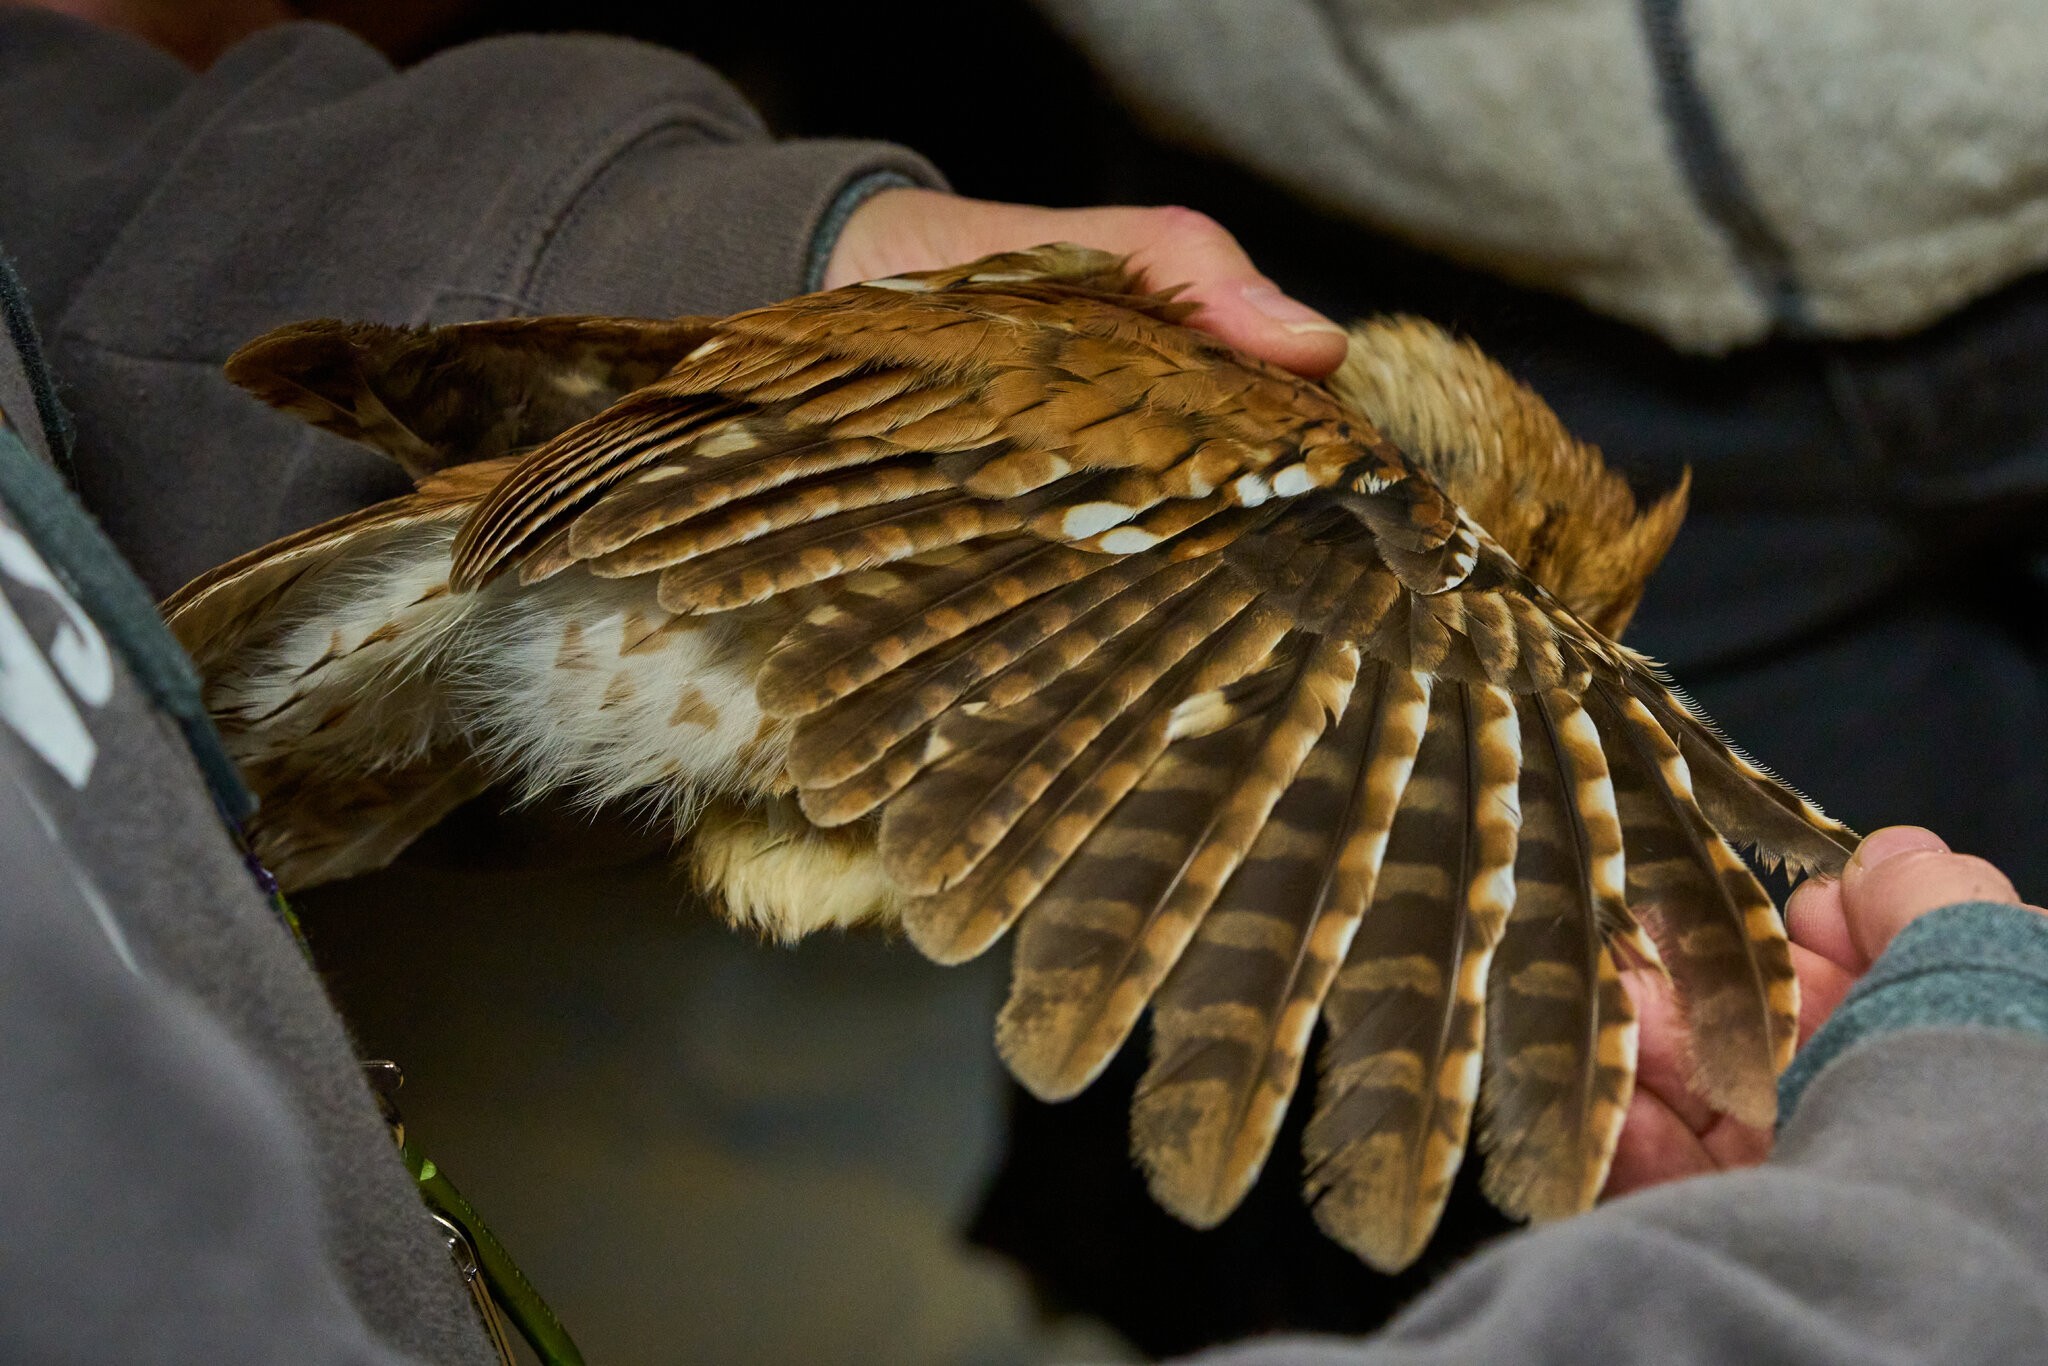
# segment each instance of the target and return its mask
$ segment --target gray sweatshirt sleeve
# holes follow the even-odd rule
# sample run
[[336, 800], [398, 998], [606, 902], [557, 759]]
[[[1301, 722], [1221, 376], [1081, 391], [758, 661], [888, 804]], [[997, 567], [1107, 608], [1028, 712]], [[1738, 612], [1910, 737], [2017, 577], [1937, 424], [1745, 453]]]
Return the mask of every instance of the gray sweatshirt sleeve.
[[599, 37], [503, 38], [457, 48], [402, 72], [340, 29], [299, 23], [262, 32], [196, 77], [142, 44], [49, 15], [0, 10], [0, 239], [16, 262], [79, 421], [75, 485], [124, 553], [159, 595], [208, 567], [287, 531], [403, 489], [383, 460], [266, 411], [221, 380], [218, 366], [235, 347], [277, 324], [319, 315], [416, 324], [548, 311], [656, 315], [730, 311], [799, 293], [810, 284], [850, 197], [888, 183], [939, 183], [924, 161], [886, 143], [773, 140], [738, 94], [703, 65], [665, 49]]
[[1272, 1340], [1201, 1355], [1202, 1366], [1417, 1366], [1427, 1363], [1797, 1363], [1806, 1366], [2038, 1360], [2048, 1339], [2048, 1184], [2040, 1172], [2048, 1144], [2048, 918], [2014, 907], [1974, 904], [1941, 910], [1910, 925], [1802, 1053], [1781, 1089], [1789, 1112], [1771, 1161], [1748, 1171], [1666, 1184], [1550, 1228], [1512, 1237], [1460, 1269], [1370, 1342]]

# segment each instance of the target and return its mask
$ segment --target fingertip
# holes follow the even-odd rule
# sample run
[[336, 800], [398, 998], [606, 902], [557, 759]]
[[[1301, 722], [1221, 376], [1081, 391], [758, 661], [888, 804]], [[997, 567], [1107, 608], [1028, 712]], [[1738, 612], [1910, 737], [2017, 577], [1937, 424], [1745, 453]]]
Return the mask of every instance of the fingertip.
[[1325, 330], [1291, 330], [1287, 342], [1278, 347], [1270, 358], [1277, 364], [1309, 379], [1325, 379], [1342, 364], [1348, 351], [1348, 337], [1340, 328], [1333, 332]]
[[1784, 915], [1788, 935], [1795, 944], [1845, 969], [1853, 970], [1859, 966], [1855, 950], [1847, 929], [1842, 899], [1842, 885], [1839, 880], [1821, 877], [1809, 877], [1795, 888], [1785, 904]]
[[1341, 364], [1348, 348], [1348, 340], [1341, 330], [1330, 330], [1311, 324], [1285, 324], [1261, 317], [1240, 304], [1235, 308], [1217, 305], [1198, 297], [1202, 309], [1189, 319], [1189, 324], [1222, 340], [1238, 350], [1310, 379], [1324, 379]]

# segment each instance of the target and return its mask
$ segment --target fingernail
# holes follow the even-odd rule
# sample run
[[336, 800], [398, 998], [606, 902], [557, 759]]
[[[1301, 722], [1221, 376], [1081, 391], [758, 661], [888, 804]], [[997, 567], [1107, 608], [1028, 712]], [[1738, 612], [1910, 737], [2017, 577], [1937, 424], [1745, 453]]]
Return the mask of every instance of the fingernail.
[[1345, 336], [1344, 329], [1320, 313], [1288, 295], [1269, 282], [1243, 286], [1242, 296], [1255, 311], [1281, 325], [1290, 334], [1324, 333]]
[[1903, 853], [1919, 851], [1949, 852], [1949, 846], [1935, 833], [1922, 827], [1903, 825], [1880, 829], [1867, 836], [1858, 847], [1849, 864], [1861, 873]]

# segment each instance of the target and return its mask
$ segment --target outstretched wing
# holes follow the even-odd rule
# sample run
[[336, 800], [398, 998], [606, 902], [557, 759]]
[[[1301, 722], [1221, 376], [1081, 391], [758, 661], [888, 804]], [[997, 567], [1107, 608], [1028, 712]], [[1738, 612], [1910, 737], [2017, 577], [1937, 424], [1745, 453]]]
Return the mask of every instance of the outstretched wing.
[[1618, 970], [1661, 961], [1688, 1006], [1704, 1093], [1750, 1121], [1769, 1117], [1772, 1079], [1793, 1045], [1795, 982], [1772, 904], [1717, 829], [1809, 867], [1839, 867], [1846, 832], [1728, 750], [1642, 660], [1593, 632], [1528, 577], [1365, 419], [1315, 388], [1174, 325], [1181, 313], [1099, 253], [1054, 247], [797, 301], [719, 322], [666, 378], [547, 445], [500, 485], [454, 548], [458, 587], [511, 571], [529, 583], [578, 567], [600, 577], [657, 576], [664, 609], [706, 614], [781, 598], [806, 614], [771, 653], [757, 683], [762, 709], [795, 722], [787, 771], [817, 825], [872, 819], [914, 942], [941, 962], [974, 956], [1016, 925], [1016, 974], [998, 1040], [1017, 1076], [1042, 1097], [1072, 1095], [1097, 1074], [1150, 1005], [1154, 1058], [1135, 1105], [1133, 1142], [1161, 1202], [1197, 1225], [1221, 1220], [1244, 1194], [1270, 1147], [1319, 1018], [1328, 1024], [1318, 1108], [1307, 1135], [1310, 1193], [1328, 1231], [1381, 1267], [1412, 1261], [1434, 1226], [1478, 1108], [1494, 1197], [1515, 1213], [1550, 1216], [1586, 1206], [1600, 1187], [1633, 1079], [1634, 1019]]

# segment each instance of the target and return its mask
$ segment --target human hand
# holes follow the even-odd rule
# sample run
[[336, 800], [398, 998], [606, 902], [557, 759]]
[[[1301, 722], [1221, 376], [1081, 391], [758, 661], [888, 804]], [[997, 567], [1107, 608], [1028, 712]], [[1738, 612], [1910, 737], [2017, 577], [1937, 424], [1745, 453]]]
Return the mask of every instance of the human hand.
[[1231, 235], [1206, 215], [1181, 207], [1056, 209], [973, 200], [933, 190], [903, 188], [880, 191], [861, 205], [848, 220], [834, 248], [823, 280], [826, 288], [964, 262], [988, 254], [1062, 241], [1128, 254], [1151, 286], [1189, 285], [1182, 297], [1202, 305], [1189, 322], [1246, 352], [1312, 378], [1326, 376], [1343, 360], [1346, 334], [1335, 323], [1289, 297], [1260, 274]]
[[[1922, 914], [1965, 901], [2018, 902], [2013, 884], [1982, 858], [1952, 853], [1939, 837], [1919, 827], [1899, 826], [1876, 831], [1861, 843], [1839, 880], [1809, 878], [1794, 891], [1785, 910], [1794, 966], [1801, 988], [1799, 1043], [1803, 1046], [1901, 929]], [[1683, 1024], [1666, 982], [1652, 971], [1637, 971], [1627, 978], [1641, 1018], [1637, 1084], [1604, 1193], [1610, 1197], [1679, 1177], [1758, 1163], [1769, 1153], [1772, 1134], [1719, 1113], [1688, 1089]]]

